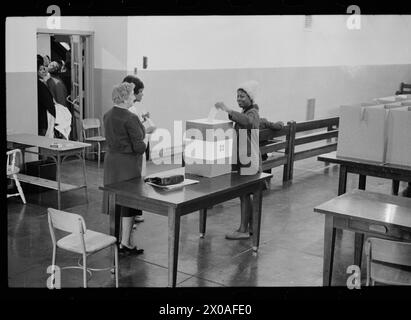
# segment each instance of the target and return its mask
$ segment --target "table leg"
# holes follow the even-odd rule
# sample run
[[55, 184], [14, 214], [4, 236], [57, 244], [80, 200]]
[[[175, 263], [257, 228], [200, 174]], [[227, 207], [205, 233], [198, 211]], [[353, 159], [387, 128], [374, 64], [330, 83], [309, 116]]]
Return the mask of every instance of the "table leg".
[[343, 165], [340, 165], [339, 180], [338, 195], [344, 194], [346, 192], [347, 174], [347, 167]]
[[260, 184], [257, 191], [253, 193], [253, 200], [252, 221], [253, 234], [252, 237], [253, 247], [253, 251], [257, 252], [259, 246], [260, 234], [261, 219], [262, 209], [261, 211], [262, 205], [262, 185]]
[[394, 195], [398, 195], [399, 188], [400, 182], [399, 180], [392, 180], [392, 194]]
[[24, 173], [27, 173], [26, 168], [25, 156], [26, 148], [22, 148], [21, 152], [22, 150], [21, 156], [22, 154], [22, 169]]
[[364, 238], [364, 234], [360, 233], [355, 233], [355, 237], [354, 256], [354, 265], [356, 265], [361, 268], [361, 263], [363, 247]]
[[120, 207], [116, 205], [116, 194], [111, 192], [108, 192], [108, 210], [110, 221], [110, 234], [116, 237], [118, 242], [119, 242], [120, 216]]
[[207, 210], [208, 209], [201, 209], [200, 212], [199, 227], [200, 237], [203, 238], [204, 238], [205, 233], [206, 229]]
[[361, 190], [365, 190], [366, 188], [366, 175], [364, 175], [360, 174], [359, 177], [359, 183], [358, 188]]
[[61, 207], [61, 166], [60, 168], [61, 162], [61, 157], [59, 152], [57, 155], [56, 169], [57, 173], [57, 183], [58, 191], [57, 189], [58, 195], [58, 208], [60, 211]]
[[324, 245], [323, 268], [323, 286], [331, 286], [332, 274], [333, 268], [334, 252], [335, 244], [336, 230], [333, 224], [333, 216], [328, 214], [325, 216], [324, 231]]
[[168, 222], [169, 226], [168, 235], [168, 284], [169, 287], [175, 287], [176, 285], [177, 276], [178, 256], [179, 243], [180, 221], [180, 217], [175, 208], [173, 207], [169, 207], [168, 212]]
[[86, 170], [85, 153], [85, 148], [83, 148], [82, 153], [82, 165], [84, 181], [85, 191], [86, 201], [88, 204], [88, 198], [87, 181]]

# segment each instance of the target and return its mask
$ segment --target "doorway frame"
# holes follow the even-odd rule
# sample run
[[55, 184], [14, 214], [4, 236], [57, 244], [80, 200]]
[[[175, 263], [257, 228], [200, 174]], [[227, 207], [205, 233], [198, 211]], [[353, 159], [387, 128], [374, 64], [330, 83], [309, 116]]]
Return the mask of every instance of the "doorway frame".
[[[93, 31], [74, 30], [66, 29], [52, 29], [36, 28], [36, 38], [38, 34], [48, 34], [51, 36], [55, 34], [66, 35], [70, 36], [74, 35], [85, 36], [85, 47], [84, 45], [85, 53], [84, 76], [84, 90], [85, 104], [84, 109], [83, 118], [90, 117], [94, 117], [95, 113], [94, 102], [94, 42], [95, 32]], [[37, 40], [36, 43], [37, 46]]]

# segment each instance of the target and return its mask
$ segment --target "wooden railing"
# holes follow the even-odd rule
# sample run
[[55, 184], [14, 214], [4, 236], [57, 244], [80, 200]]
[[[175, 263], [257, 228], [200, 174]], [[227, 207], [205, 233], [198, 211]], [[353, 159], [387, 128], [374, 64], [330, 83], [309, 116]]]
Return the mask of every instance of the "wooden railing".
[[[260, 130], [260, 151], [262, 155], [272, 153], [267, 159], [263, 159], [262, 166], [264, 171], [283, 165], [283, 183], [293, 179], [293, 172], [294, 162], [300, 160], [331, 152], [337, 150], [337, 144], [339, 117], [329, 118], [299, 122], [291, 121], [282, 129], [278, 131], [274, 131], [270, 129], [264, 129]], [[319, 129], [325, 129], [328, 131], [315, 131]], [[313, 146], [308, 146], [313, 143], [317, 143]]]

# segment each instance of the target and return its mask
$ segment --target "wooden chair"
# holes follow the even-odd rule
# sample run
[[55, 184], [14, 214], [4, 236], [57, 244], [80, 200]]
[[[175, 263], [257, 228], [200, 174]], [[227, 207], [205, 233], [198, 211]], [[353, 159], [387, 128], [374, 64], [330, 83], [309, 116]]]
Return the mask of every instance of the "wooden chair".
[[[87, 286], [87, 273], [90, 269], [87, 269], [87, 256], [91, 255], [104, 249], [109, 247], [114, 246], [114, 269], [116, 285], [116, 289], [118, 286], [118, 254], [117, 241], [116, 237], [86, 229], [85, 221], [82, 216], [75, 214], [58, 210], [52, 208], [48, 208], [48, 222], [53, 245], [53, 249], [52, 264], [54, 269], [56, 261], [57, 248], [83, 255], [83, 263], [82, 267], [83, 271], [83, 284], [85, 289]], [[70, 233], [70, 234], [57, 240], [55, 233], [55, 229], [61, 230]]]
[[16, 155], [20, 153], [20, 157], [22, 156], [21, 151], [20, 149], [16, 149], [6, 152], [7, 156], [7, 178], [12, 179], [13, 179], [16, 185], [18, 192], [19, 193], [11, 194], [7, 194], [7, 198], [14, 196], [20, 196], [22, 200], [23, 203], [26, 204], [26, 200], [21, 186], [17, 175], [18, 174], [20, 170], [18, 166], [16, 166]]
[[411, 84], [407, 84], [402, 82], [400, 85], [400, 90], [395, 93], [396, 95], [403, 94], [411, 94]]
[[[92, 151], [87, 152], [90, 153], [97, 153], [98, 161], [98, 169], [100, 166], [100, 156], [102, 151], [101, 148], [101, 143], [106, 142], [106, 137], [102, 136], [100, 130], [101, 126], [100, 124], [100, 120], [96, 118], [87, 118], [82, 120], [82, 132], [84, 141], [93, 144], [97, 144], [98, 148], [98, 152]], [[88, 132], [93, 131], [98, 133], [95, 135], [88, 135]]]
[[374, 285], [376, 282], [391, 285], [411, 285], [411, 242], [401, 242], [372, 237], [367, 239], [366, 246], [367, 268], [367, 276], [366, 285]]

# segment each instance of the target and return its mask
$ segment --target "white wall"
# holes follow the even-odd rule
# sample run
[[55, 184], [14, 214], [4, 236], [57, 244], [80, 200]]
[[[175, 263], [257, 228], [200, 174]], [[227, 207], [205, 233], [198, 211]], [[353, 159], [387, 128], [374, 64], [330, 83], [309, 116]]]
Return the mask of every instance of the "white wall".
[[126, 70], [127, 54], [127, 48], [128, 44], [127, 39], [127, 17], [92, 17], [90, 20], [90, 25], [95, 33], [95, 39], [94, 43], [95, 49], [95, 68], [109, 70]]
[[[36, 34], [38, 29], [47, 29], [47, 17], [8, 17], [6, 20], [6, 72], [36, 72], [36, 61], [35, 57], [37, 53], [37, 43]], [[92, 31], [91, 18], [87, 17], [61, 17], [61, 30], [75, 30]]]
[[349, 30], [346, 26], [348, 15], [320, 16], [314, 15], [312, 19], [312, 28], [308, 31], [304, 29], [304, 16], [226, 16], [128, 17], [128, 70], [133, 70], [136, 66], [141, 69], [143, 56], [148, 56], [149, 70], [177, 70], [244, 68], [261, 68], [284, 67], [360, 65], [401, 64], [411, 63], [411, 44], [408, 40], [411, 29], [411, 16], [407, 15], [390, 16], [390, 15], [361, 16], [361, 30]]
[[[305, 120], [307, 99], [316, 98], [315, 118], [337, 115], [339, 104], [361, 102], [380, 96], [393, 94], [398, 88], [400, 82], [411, 82], [411, 42], [406, 40], [411, 32], [411, 16], [361, 16], [361, 30], [351, 30], [347, 28], [347, 16], [316, 16], [312, 17], [312, 26], [309, 30], [305, 29], [305, 16], [226, 16], [128, 17], [128, 43], [127, 70], [131, 74], [135, 67], [146, 86], [142, 103], [152, 114], [158, 126], [173, 129], [172, 120], [194, 119], [204, 117], [217, 100], [236, 108], [235, 92], [238, 85], [244, 80], [255, 79], [261, 83], [258, 102], [261, 108], [261, 115], [271, 120]], [[148, 57], [148, 69], [141, 71], [143, 55]]]
[[[47, 29], [47, 17], [8, 17], [6, 21], [6, 67], [7, 129], [14, 132], [23, 131], [29, 133], [37, 133], [37, 100], [36, 67], [37, 39], [36, 34], [39, 29]], [[127, 51], [127, 19], [123, 17], [61, 17], [61, 29], [68, 32], [85, 31], [94, 31], [94, 67], [99, 69], [120, 70], [125, 74]], [[111, 92], [107, 93], [108, 88], [102, 88], [95, 97], [95, 103], [99, 104], [102, 100], [107, 99], [106, 94], [111, 95]], [[95, 79], [95, 85], [101, 86], [101, 79]], [[40, 41], [40, 50], [44, 49], [42, 43]]]

